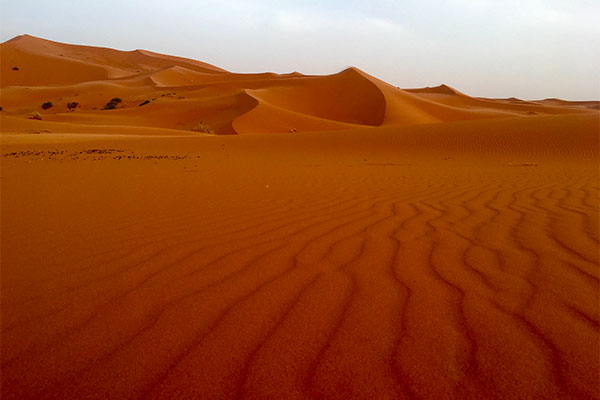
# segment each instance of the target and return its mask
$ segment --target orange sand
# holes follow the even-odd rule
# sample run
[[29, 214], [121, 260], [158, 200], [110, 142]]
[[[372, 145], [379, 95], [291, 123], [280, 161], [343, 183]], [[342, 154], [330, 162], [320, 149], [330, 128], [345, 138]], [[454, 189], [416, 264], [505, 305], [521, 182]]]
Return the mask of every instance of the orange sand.
[[[1, 399], [211, 398], [303, 399], [599, 399], [599, 102], [473, 98], [446, 86], [403, 91], [353, 68], [331, 76], [233, 74], [201, 62], [141, 51], [127, 52], [61, 44], [23, 35], [0, 45], [1, 175]], [[100, 110], [113, 97], [123, 98], [116, 110]], [[190, 130], [202, 123], [213, 135]], [[40, 112], [42, 120], [27, 119], [32, 111]], [[81, 103], [73, 112], [66, 109], [70, 101]], [[42, 111], [44, 101], [52, 101], [53, 107]]]

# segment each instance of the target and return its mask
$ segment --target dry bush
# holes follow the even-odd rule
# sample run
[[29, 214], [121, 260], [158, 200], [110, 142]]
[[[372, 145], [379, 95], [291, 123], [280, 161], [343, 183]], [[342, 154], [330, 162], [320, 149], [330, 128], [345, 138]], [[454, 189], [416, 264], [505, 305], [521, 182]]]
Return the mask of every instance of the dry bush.
[[199, 122], [198, 124], [194, 126], [191, 130], [197, 132], [205, 133], [210, 134], [214, 134], [214, 130], [206, 124], [202, 122]]
[[31, 119], [38, 120], [42, 120], [42, 117], [40, 113], [36, 111], [29, 114], [28, 118]]
[[104, 106], [103, 110], [109, 110], [116, 109], [117, 105], [122, 102], [122, 99], [117, 97], [116, 97], [112, 99]]

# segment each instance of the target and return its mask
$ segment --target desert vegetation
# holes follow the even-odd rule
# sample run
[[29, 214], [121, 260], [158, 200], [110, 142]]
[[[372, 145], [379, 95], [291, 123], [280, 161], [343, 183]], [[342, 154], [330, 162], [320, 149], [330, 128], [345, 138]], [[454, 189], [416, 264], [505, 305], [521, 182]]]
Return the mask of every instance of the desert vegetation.
[[111, 110], [116, 109], [118, 104], [122, 102], [122, 99], [117, 97], [116, 97], [112, 99], [104, 106], [103, 110]]
[[194, 126], [191, 130], [195, 132], [207, 133], [208, 134], [213, 134], [215, 133], [213, 129], [209, 126], [203, 122], [200, 122]]
[[52, 107], [53, 107], [53, 103], [51, 101], [47, 101], [43, 103], [41, 107], [44, 110], [46, 110]]

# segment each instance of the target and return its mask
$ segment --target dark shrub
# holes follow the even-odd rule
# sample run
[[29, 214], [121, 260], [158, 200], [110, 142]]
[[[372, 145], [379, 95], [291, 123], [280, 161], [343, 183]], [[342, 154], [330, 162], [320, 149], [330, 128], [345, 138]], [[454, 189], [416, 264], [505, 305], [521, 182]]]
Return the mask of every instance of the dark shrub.
[[67, 106], [69, 110], [72, 110], [78, 107], [79, 107], [79, 103], [77, 102], [70, 102], [66, 104], [68, 105]]
[[150, 103], [150, 101], [148, 100], [146, 100], [140, 104], [139, 105], [140, 107], [146, 105]]
[[12, 70], [17, 71], [19, 70], [19, 67], [15, 66], [12, 68]]
[[49, 101], [48, 101], [44, 103], [43, 103], [41, 107], [42, 107], [43, 110], [46, 110], [52, 107], [53, 105], [53, 103]]
[[118, 104], [122, 102], [122, 99], [117, 97], [116, 97], [112, 99], [104, 106], [103, 110], [109, 110], [116, 109], [117, 105]]

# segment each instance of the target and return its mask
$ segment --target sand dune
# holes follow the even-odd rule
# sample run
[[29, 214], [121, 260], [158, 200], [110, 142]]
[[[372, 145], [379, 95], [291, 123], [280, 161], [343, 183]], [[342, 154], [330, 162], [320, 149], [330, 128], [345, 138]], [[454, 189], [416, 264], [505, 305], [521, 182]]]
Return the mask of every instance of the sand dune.
[[[67, 45], [24, 35], [0, 44], [2, 105], [5, 115], [26, 117], [33, 112], [41, 112], [44, 121], [80, 124], [82, 133], [94, 125], [142, 126], [190, 131], [201, 123], [215, 134], [282, 133], [348, 129], [354, 126], [405, 125], [503, 117], [585, 113], [597, 114], [598, 102], [566, 102], [555, 100], [532, 102], [504, 101], [474, 98], [444, 85], [434, 88], [404, 90], [394, 87], [355, 68], [327, 76], [307, 76], [296, 73], [280, 75], [272, 73], [254, 74], [230, 73], [206, 63], [139, 50], [126, 52], [103, 48]], [[122, 99], [116, 110], [101, 110], [115, 96]], [[40, 106], [47, 101], [54, 103], [52, 108], [43, 111]], [[67, 113], [70, 101], [79, 103], [78, 107]], [[155, 103], [160, 105], [161, 117], [157, 118]]]
[[[12, 86], [24, 86], [73, 83], [109, 79], [116, 79], [144, 72], [151, 72], [175, 66], [181, 66], [198, 72], [225, 73], [222, 69], [202, 62], [158, 54], [143, 50], [137, 50], [126, 52], [105, 48], [71, 45], [49, 41], [27, 35], [23, 35], [14, 38], [2, 44], [1, 52], [2, 58], [1, 77], [2, 75], [1, 87]], [[16, 66], [18, 71], [11, 70]]]
[[[401, 90], [354, 68], [329, 76], [230, 73], [204, 63], [142, 51], [129, 52], [65, 45], [25, 36], [2, 44], [0, 209], [1, 213], [1, 395], [3, 399], [203, 398], [220, 399], [600, 399], [599, 274], [600, 216], [599, 160], [600, 120], [596, 102], [533, 101], [474, 98], [447, 86]], [[114, 96], [122, 99], [115, 110], [100, 110]], [[42, 120], [28, 119], [32, 111], [40, 112]], [[39, 108], [44, 101], [54, 102], [50, 109]], [[81, 103], [69, 112], [67, 102]]]

